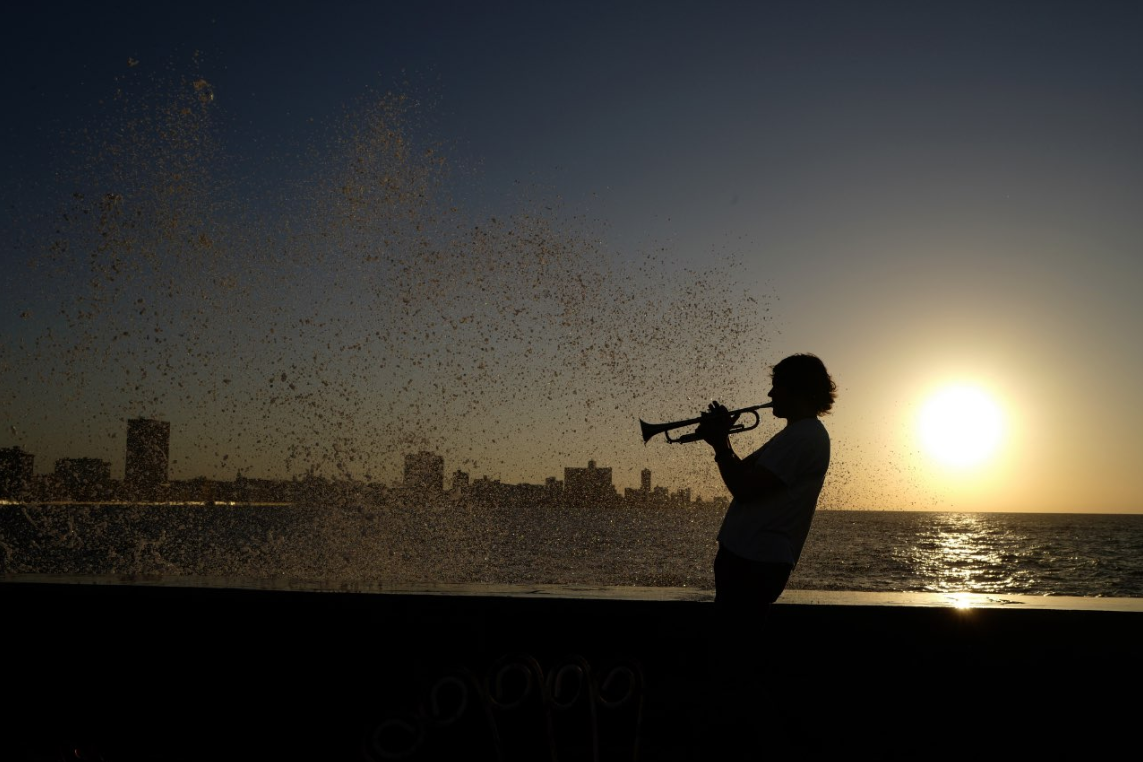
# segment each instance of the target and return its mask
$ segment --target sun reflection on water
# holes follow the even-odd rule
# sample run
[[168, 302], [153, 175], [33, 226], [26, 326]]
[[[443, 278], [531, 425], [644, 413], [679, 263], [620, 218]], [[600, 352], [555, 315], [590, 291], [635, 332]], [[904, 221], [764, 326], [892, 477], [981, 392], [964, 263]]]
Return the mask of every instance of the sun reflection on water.
[[928, 590], [932, 592], [951, 593], [979, 593], [1000, 592], [1011, 587], [1017, 567], [1019, 538], [998, 534], [998, 527], [983, 514], [948, 513], [943, 520], [932, 525], [920, 534], [913, 545], [902, 547], [901, 554], [908, 556], [907, 562], [923, 578], [929, 580]]
[[957, 609], [972, 609], [977, 605], [978, 601], [974, 594], [966, 593], [954, 593], [947, 597], [951, 605]]

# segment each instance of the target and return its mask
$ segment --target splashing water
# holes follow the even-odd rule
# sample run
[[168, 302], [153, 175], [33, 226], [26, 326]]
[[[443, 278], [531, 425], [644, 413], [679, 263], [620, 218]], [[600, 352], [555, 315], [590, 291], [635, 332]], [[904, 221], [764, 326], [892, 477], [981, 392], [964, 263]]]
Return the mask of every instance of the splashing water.
[[[419, 129], [420, 107], [406, 95], [386, 93], [352, 108], [305, 150], [272, 160], [239, 152], [226, 128], [225, 96], [197, 73], [174, 84], [132, 80], [78, 142], [69, 192], [58, 214], [33, 209], [20, 242], [30, 263], [21, 302], [7, 308], [23, 322], [1, 349], [3, 419], [27, 435], [25, 450], [65, 454], [82, 447], [120, 463], [123, 420], [139, 416], [164, 418], [172, 427], [172, 478], [233, 479], [235, 474], [357, 485], [397, 480], [405, 452], [437, 451], [451, 467], [514, 482], [536, 482], [593, 458], [627, 479], [650, 464], [679, 486], [717, 491], [717, 473], [691, 449], [662, 448], [649, 460], [635, 422], [690, 417], [713, 396], [743, 405], [761, 402], [767, 386], [767, 307], [742, 293], [734, 255], [712, 252], [702, 271], [678, 266], [669, 247], [652, 243], [620, 250], [609, 247], [607, 225], [540, 191], [507, 200], [457, 165]], [[565, 559], [559, 580], [617, 548], [604, 537], [618, 517], [578, 528], [505, 508], [494, 518], [443, 519], [441, 506], [370, 507], [357, 489], [333, 511], [328, 491], [283, 524], [260, 525], [244, 511], [85, 512], [62, 519], [46, 507], [23, 516], [45, 547], [111, 547], [94, 566], [196, 573], [289, 573], [390, 578], [493, 578], [506, 542], [534, 541], [544, 531]], [[232, 538], [223, 552], [186, 538], [220, 533]], [[8, 570], [35, 567], [20, 560], [8, 538]], [[678, 516], [669, 531], [694, 531], [694, 517]], [[695, 571], [675, 568], [666, 578], [687, 580]], [[426, 561], [419, 547], [452, 559]]]

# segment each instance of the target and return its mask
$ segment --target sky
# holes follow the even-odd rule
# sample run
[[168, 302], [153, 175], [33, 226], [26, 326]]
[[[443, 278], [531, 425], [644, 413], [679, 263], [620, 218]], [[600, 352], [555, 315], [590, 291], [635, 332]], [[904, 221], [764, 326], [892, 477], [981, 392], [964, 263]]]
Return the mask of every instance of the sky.
[[[46, 473], [58, 457], [99, 457], [121, 476], [126, 418], [155, 416], [172, 422], [171, 478], [320, 475], [388, 482], [398, 480], [404, 454], [426, 448], [444, 455], [446, 471], [532, 484], [592, 461], [612, 469], [617, 488], [638, 486], [640, 469], [651, 468], [655, 484], [709, 496], [725, 494], [705, 445], [641, 441], [638, 423], [691, 419], [714, 398], [734, 409], [765, 403], [771, 365], [795, 351], [818, 354], [839, 385], [838, 404], [825, 419], [834, 447], [822, 508], [994, 511], [1137, 512], [1143, 510], [1143, 405], [1134, 396], [1143, 386], [1143, 214], [1143, 7], [1131, 2], [962, 2], [281, 3], [269, 14], [253, 3], [43, 5], [7, 23], [2, 48], [9, 85], [2, 145], [4, 265], [0, 291], [0, 447], [23, 446]], [[734, 436], [740, 453], [761, 445], [782, 423], [764, 415], [757, 429]], [[934, 443], [956, 428], [962, 462], [943, 462]], [[926, 429], [931, 402], [954, 388], [967, 389]]]

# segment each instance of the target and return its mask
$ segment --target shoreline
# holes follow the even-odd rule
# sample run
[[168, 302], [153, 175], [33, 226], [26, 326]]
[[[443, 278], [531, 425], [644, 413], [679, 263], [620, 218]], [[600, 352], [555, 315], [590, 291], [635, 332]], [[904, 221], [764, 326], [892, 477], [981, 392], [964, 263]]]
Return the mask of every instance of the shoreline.
[[[181, 575], [84, 575], [17, 574], [0, 576], [0, 584], [126, 586], [279, 592], [339, 593], [367, 595], [512, 598], [525, 599], [567, 599], [712, 603], [714, 590], [687, 587], [615, 586], [572, 584], [372, 583], [359, 581], [298, 579], [290, 578], [209, 577]], [[959, 592], [881, 592], [787, 589], [775, 605], [906, 607], [970, 609], [992, 608], [1143, 613], [1143, 598], [1088, 597]]]

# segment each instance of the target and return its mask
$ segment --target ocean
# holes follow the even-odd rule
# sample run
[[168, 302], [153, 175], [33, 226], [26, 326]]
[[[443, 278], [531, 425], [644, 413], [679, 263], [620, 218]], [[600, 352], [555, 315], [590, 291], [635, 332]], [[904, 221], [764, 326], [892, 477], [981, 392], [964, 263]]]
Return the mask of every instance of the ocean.
[[994, 513], [861, 511], [820, 511], [790, 587], [820, 590], [855, 590], [877, 592], [956, 592], [1093, 597], [1143, 597], [1143, 514]]
[[[201, 577], [287, 578], [320, 582], [597, 585], [713, 589], [711, 566], [721, 512], [708, 508], [569, 510], [543, 506], [479, 509], [451, 504], [418, 507], [345, 505], [330, 507], [291, 505], [9, 505], [0, 505], [0, 575], [183, 575]], [[789, 581], [789, 589], [876, 592], [970, 593], [1143, 598], [1143, 514], [984, 513], [897, 511], [818, 511], [802, 558]]]

